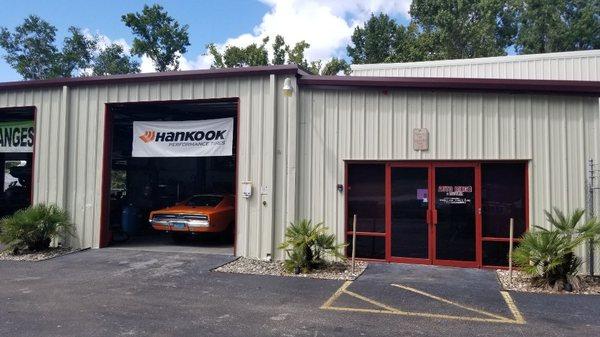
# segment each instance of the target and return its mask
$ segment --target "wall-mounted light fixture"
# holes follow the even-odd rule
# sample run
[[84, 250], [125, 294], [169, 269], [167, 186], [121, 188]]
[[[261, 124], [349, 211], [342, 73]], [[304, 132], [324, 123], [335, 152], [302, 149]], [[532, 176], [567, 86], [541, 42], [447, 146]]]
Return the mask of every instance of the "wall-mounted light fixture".
[[282, 89], [283, 93], [283, 95], [287, 97], [291, 97], [293, 94], [293, 89], [291, 81], [291, 80], [289, 77], [284, 80], [284, 84]]

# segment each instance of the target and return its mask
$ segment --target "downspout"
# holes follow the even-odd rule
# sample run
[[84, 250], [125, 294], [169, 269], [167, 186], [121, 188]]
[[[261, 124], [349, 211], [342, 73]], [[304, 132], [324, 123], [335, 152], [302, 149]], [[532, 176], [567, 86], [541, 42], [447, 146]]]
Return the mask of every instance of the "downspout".
[[68, 160], [69, 152], [69, 141], [70, 117], [69, 119], [70, 111], [69, 107], [70, 105], [70, 92], [68, 86], [64, 85], [62, 88], [62, 95], [61, 99], [62, 103], [61, 110], [62, 124], [64, 128], [61, 147], [62, 149], [62, 158], [57, 159], [62, 162], [64, 166], [62, 172], [59, 173], [63, 175], [62, 185], [60, 187], [61, 189], [58, 196], [57, 201], [62, 208], [67, 208], [68, 200], [68, 192], [69, 164]]
[[298, 138], [298, 120], [300, 95], [300, 91], [298, 86], [297, 77], [295, 77], [291, 82], [293, 89], [293, 96], [286, 98], [287, 126], [287, 136], [288, 134], [287, 148], [286, 173], [287, 198], [285, 208], [285, 219], [286, 223], [281, 225], [285, 227], [288, 224], [297, 220], [297, 174]]

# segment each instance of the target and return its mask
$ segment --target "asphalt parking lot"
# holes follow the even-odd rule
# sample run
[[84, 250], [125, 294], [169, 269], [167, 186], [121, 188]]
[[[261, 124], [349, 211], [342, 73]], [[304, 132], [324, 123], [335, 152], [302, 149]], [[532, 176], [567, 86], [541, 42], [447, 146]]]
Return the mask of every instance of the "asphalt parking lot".
[[407, 265], [372, 264], [359, 279], [351, 283], [339, 281], [217, 273], [210, 270], [234, 258], [225, 255], [182, 254], [111, 249], [85, 251], [37, 263], [0, 261], [0, 336], [311, 336], [591, 336], [600, 335], [600, 296], [560, 295], [556, 296], [514, 293], [503, 295], [492, 271]]

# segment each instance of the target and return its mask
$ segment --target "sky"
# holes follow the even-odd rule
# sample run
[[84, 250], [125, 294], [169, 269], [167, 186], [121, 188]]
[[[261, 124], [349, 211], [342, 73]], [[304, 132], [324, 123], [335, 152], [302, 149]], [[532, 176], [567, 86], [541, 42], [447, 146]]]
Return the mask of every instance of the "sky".
[[[207, 43], [215, 43], [221, 50], [228, 45], [245, 46], [253, 42], [260, 42], [264, 36], [282, 35], [289, 45], [305, 39], [311, 46], [306, 55], [309, 61], [320, 59], [326, 61], [332, 57], [345, 57], [345, 50], [355, 27], [368, 19], [371, 13], [384, 12], [404, 24], [409, 20], [408, 10], [411, 0], [183, 0], [162, 1], [116, 0], [89, 1], [77, 0], [0, 0], [1, 8], [11, 8], [0, 12], [0, 26], [12, 30], [31, 14], [37, 15], [57, 27], [57, 41], [62, 41], [69, 26], [79, 27], [89, 34], [99, 36], [103, 46], [113, 42], [122, 44], [127, 51], [133, 39], [131, 32], [121, 21], [121, 14], [140, 11], [144, 5], [161, 4], [179, 23], [189, 25], [190, 46], [180, 61], [180, 68], [184, 70], [209, 68], [212, 60], [205, 52]], [[1, 58], [0, 63], [0, 82], [20, 80], [20, 76]], [[142, 72], [153, 72], [152, 61], [142, 56], [141, 63]], [[4, 51], [0, 49], [0, 56], [5, 56]]]

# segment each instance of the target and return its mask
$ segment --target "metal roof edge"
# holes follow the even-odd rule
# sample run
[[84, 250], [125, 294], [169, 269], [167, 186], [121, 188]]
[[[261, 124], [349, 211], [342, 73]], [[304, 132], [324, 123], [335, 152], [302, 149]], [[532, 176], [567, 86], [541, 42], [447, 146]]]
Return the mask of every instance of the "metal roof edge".
[[566, 59], [580, 57], [600, 57], [600, 48], [593, 50], [587, 50], [564, 52], [534, 54], [512, 55], [463, 59], [439, 60], [411, 62], [401, 63], [384, 63], [362, 64], [355, 64], [351, 65], [351, 70], [372, 70], [395, 69], [399, 69], [419, 67], [433, 67], [459, 65], [472, 65], [496, 63], [512, 63], [535, 60], [556, 59]]
[[279, 75], [296, 75], [304, 73], [294, 64], [287, 65], [263, 66], [232, 68], [210, 69], [195, 70], [129, 74], [117, 75], [64, 78], [60, 78], [41, 80], [17, 81], [0, 83], [0, 90], [26, 89], [44, 87], [74, 86], [104, 84], [114, 84], [157, 81], [212, 78], [219, 78], [245, 76], [266, 75], [274, 74]]
[[359, 76], [317, 76], [312, 75], [301, 77], [298, 81], [299, 85], [326, 87], [362, 87], [395, 88], [432, 89], [488, 91], [527, 92], [573, 94], [589, 96], [600, 96], [600, 82], [594, 81], [537, 80], [494, 79], [480, 78], [449, 78], [411, 77], [381, 77]]

